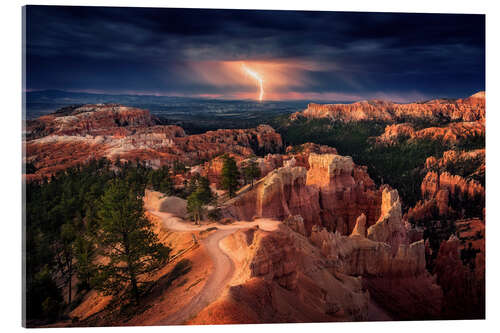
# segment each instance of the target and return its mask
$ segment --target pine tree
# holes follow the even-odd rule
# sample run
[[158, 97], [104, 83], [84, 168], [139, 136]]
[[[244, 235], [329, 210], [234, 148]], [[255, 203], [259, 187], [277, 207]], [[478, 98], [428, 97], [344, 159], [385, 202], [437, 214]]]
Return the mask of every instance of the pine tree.
[[79, 282], [78, 290], [85, 289], [90, 289], [91, 285], [91, 280], [95, 275], [96, 271], [96, 267], [94, 261], [96, 254], [96, 249], [95, 244], [90, 236], [86, 233], [78, 235], [76, 239], [73, 244], [73, 248], [74, 254], [76, 261], [76, 269], [77, 275]]
[[188, 187], [188, 193], [190, 193], [187, 198], [187, 209], [190, 214], [192, 219], [198, 224], [201, 219], [203, 219], [203, 211], [204, 213], [203, 205], [210, 203], [214, 198], [210, 185], [208, 178], [200, 176], [199, 174], [195, 174], [190, 180]]
[[140, 298], [140, 286], [146, 282], [147, 276], [160, 268], [168, 261], [170, 249], [159, 242], [158, 238], [152, 230], [152, 223], [145, 218], [142, 198], [135, 190], [129, 190], [130, 186], [124, 180], [116, 179], [110, 183], [109, 187], [103, 195], [100, 202], [97, 214], [99, 225], [98, 241], [102, 251], [102, 255], [107, 258], [106, 264], [99, 265], [99, 274], [95, 280], [97, 289], [102, 291], [107, 295], [116, 295], [129, 284], [131, 288], [130, 294], [138, 305]]
[[188, 196], [187, 201], [187, 210], [191, 215], [192, 219], [194, 220], [196, 224], [199, 224], [199, 222], [203, 217], [203, 206], [202, 193], [198, 191], [195, 191]]
[[159, 191], [167, 195], [173, 194], [173, 182], [170, 176], [170, 168], [167, 166], [163, 166], [157, 170], [151, 171], [149, 175], [149, 183], [155, 191]]
[[251, 187], [253, 187], [254, 181], [254, 180], [259, 178], [261, 176], [261, 172], [255, 159], [251, 158], [242, 169], [242, 173], [246, 184], [251, 183]]
[[59, 271], [61, 275], [64, 279], [64, 281], [68, 288], [68, 304], [72, 303], [71, 302], [72, 290], [72, 279], [75, 272], [75, 268], [73, 262], [74, 260], [73, 243], [76, 237], [76, 232], [75, 227], [73, 223], [69, 222], [62, 225], [61, 227], [59, 240], [56, 244], [55, 257], [56, 264]]
[[228, 191], [229, 197], [234, 197], [238, 186], [238, 179], [240, 175], [236, 162], [233, 157], [228, 156], [226, 153], [223, 157], [222, 179], [221, 182], [222, 188]]

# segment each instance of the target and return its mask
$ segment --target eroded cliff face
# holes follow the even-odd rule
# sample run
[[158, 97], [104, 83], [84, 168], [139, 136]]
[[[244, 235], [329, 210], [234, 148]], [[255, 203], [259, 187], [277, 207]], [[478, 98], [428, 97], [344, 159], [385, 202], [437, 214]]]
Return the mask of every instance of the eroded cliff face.
[[[236, 263], [236, 271], [227, 293], [200, 313], [190, 323], [212, 323], [215, 317], [217, 323], [255, 323], [325, 321], [378, 320], [421, 318], [440, 318], [443, 292], [426, 270], [425, 263], [425, 247], [423, 239], [412, 241], [410, 226], [402, 220], [399, 198], [395, 190], [383, 189], [379, 220], [367, 229], [365, 214], [357, 217], [355, 227], [350, 235], [342, 235], [338, 232], [329, 232], [324, 226], [314, 225], [311, 234], [307, 235], [302, 217], [298, 215], [287, 217], [277, 231], [269, 232], [254, 228], [236, 232], [222, 241], [222, 246]], [[344, 159], [338, 166], [349, 168], [349, 160]], [[295, 170], [300, 177], [305, 177], [302, 172]]]
[[28, 139], [35, 139], [49, 135], [68, 136], [103, 135], [123, 135], [130, 134], [130, 129], [137, 127], [148, 127], [157, 123], [156, 118], [151, 116], [149, 112], [138, 108], [128, 107], [117, 104], [89, 104], [80, 106], [66, 107], [61, 109], [52, 114], [40, 117], [36, 120], [28, 121], [26, 129]]
[[384, 189], [382, 195], [381, 214], [376, 223], [367, 228], [365, 214], [360, 215], [357, 219], [355, 227], [349, 236], [343, 235], [337, 232], [333, 233], [320, 226], [314, 226], [310, 236], [311, 242], [321, 249], [321, 253], [326, 257], [337, 261], [337, 269], [346, 274], [352, 275], [406, 277], [415, 276], [426, 273], [425, 266], [425, 245], [422, 239], [413, 242], [409, 235], [411, 226], [403, 221], [397, 191]]
[[218, 300], [199, 313], [190, 323], [197, 324], [214, 323], [214, 318], [216, 324], [231, 323], [326, 322], [330, 321], [377, 320], [389, 319], [385, 317], [377, 317], [371, 310], [370, 296], [359, 277], [350, 276], [334, 271], [316, 247], [304, 236], [283, 225], [277, 231], [269, 232], [257, 229], [236, 232], [222, 241], [222, 247], [230, 253], [236, 264], [236, 272], [226, 293]]
[[485, 136], [485, 130], [486, 130], [484, 121], [474, 121], [470, 122], [456, 122], [450, 123], [442, 127], [430, 127], [419, 130], [415, 130], [413, 125], [406, 123], [387, 125], [383, 134], [375, 138], [375, 141], [380, 144], [392, 145], [407, 139], [418, 140], [428, 139], [431, 140], [438, 141], [444, 144], [456, 144], [462, 140], [469, 139], [473, 137], [478, 137]]
[[[211, 183], [215, 184], [217, 189], [221, 188], [222, 171], [224, 160], [222, 156], [218, 156], [204, 163], [197, 168], [192, 170], [192, 172], [196, 172], [203, 176], [208, 178]], [[268, 154], [263, 157], [251, 157], [256, 162], [262, 178], [272, 171], [282, 166], [286, 156], [279, 154]], [[244, 156], [233, 154], [229, 154], [236, 161], [239, 168], [250, 161], [250, 158], [245, 158], [248, 154]]]
[[236, 219], [250, 220], [256, 217], [268, 217], [282, 220], [290, 216], [299, 215], [303, 218], [306, 231], [310, 233], [314, 224], [324, 226], [327, 230], [347, 235], [351, 233], [355, 225], [357, 217], [363, 213], [367, 218], [367, 225], [373, 225], [380, 214], [381, 191], [375, 188], [375, 184], [368, 176], [364, 167], [355, 166], [351, 158], [333, 154], [320, 154], [310, 153], [308, 161], [309, 169], [301, 166], [296, 166], [294, 162], [288, 163], [284, 166], [273, 171], [256, 183], [253, 189], [247, 189], [236, 198], [228, 202], [225, 208], [227, 214]]
[[182, 127], [170, 125], [166, 126], [155, 125], [155, 119], [145, 110], [115, 105], [86, 105], [78, 108], [72, 108], [40, 118], [28, 125], [26, 132], [26, 163], [32, 163], [37, 170], [36, 174], [26, 175], [28, 180], [49, 176], [60, 170], [95, 159], [105, 157], [113, 161], [117, 159], [131, 161], [139, 160], [154, 167], [180, 161], [190, 165], [196, 164], [203, 160], [208, 160], [225, 153], [231, 153], [243, 158], [258, 153], [274, 153], [283, 150], [281, 136], [269, 126], [261, 125], [252, 129], [218, 130], [196, 135], [186, 135]]
[[[484, 318], [485, 310], [485, 275], [484, 240], [484, 225], [482, 221], [478, 220], [466, 220], [457, 222], [458, 229], [457, 236], [453, 235], [447, 240], [443, 241], [440, 245], [434, 265], [433, 272], [437, 278], [437, 283], [442, 287], [444, 295], [444, 306], [443, 316], [448, 319], [479, 319]], [[473, 233], [483, 233], [482, 237], [473, 234]]]
[[482, 149], [477, 149], [469, 151], [464, 151], [450, 150], [444, 152], [441, 158], [436, 158], [432, 156], [428, 158], [425, 163], [425, 169], [431, 171], [446, 171], [450, 169], [460, 169], [455, 166], [459, 163], [466, 163], [469, 165], [473, 165], [478, 167], [474, 171], [473, 169], [471, 175], [475, 175], [480, 176], [485, 174], [485, 166], [486, 152], [484, 148]]
[[485, 188], [478, 182], [472, 179], [466, 179], [457, 175], [452, 175], [447, 172], [439, 173], [431, 171], [426, 174], [421, 185], [421, 192], [423, 200], [418, 202], [415, 206], [409, 209], [407, 215], [408, 219], [414, 222], [419, 222], [434, 218], [437, 216], [446, 217], [457, 217], [462, 218], [466, 216], [465, 214], [471, 214], [470, 210], [465, 208], [474, 208], [469, 206], [475, 204], [480, 205], [472, 210], [477, 212], [476, 217], [485, 217], [481, 207], [484, 207], [485, 193]]
[[[292, 166], [300, 166], [309, 169], [309, 156], [313, 153], [324, 154], [328, 153], [333, 154], [337, 154], [337, 150], [332, 147], [310, 143], [305, 143], [305, 144], [295, 147], [290, 146], [286, 148], [286, 154], [282, 154], [276, 153], [272, 154], [268, 154], [263, 157], [252, 157], [257, 164], [260, 170], [260, 178], [264, 177], [272, 171], [285, 165]], [[223, 162], [222, 156], [218, 156], [206, 162], [198, 168], [194, 169], [193, 172], [197, 172], [208, 178], [211, 183], [214, 183], [217, 189], [221, 189], [221, 181]], [[230, 154], [237, 162], [238, 168], [251, 160], [241, 155]]]
[[302, 117], [310, 119], [317, 118], [325, 118], [347, 122], [369, 120], [376, 120], [388, 122], [397, 122], [403, 119], [421, 119], [436, 120], [444, 118], [454, 121], [484, 121], [485, 117], [485, 96], [484, 92], [480, 92], [467, 98], [454, 100], [433, 100], [423, 103], [415, 103], [401, 104], [385, 101], [376, 100], [362, 101], [350, 104], [325, 104], [325, 105], [310, 103], [307, 109], [301, 112], [294, 113], [290, 118], [294, 120]]
[[426, 270], [425, 244], [421, 234], [401, 218], [401, 207], [398, 194], [395, 190], [384, 189], [382, 195], [381, 214], [377, 222], [367, 229], [365, 216], [361, 215], [357, 220], [355, 228], [350, 236], [343, 236], [338, 233], [332, 233], [315, 226], [310, 237], [311, 242], [319, 248], [324, 256], [334, 264], [336, 269], [345, 274], [363, 277], [363, 286], [369, 290], [371, 299], [383, 306], [395, 319], [440, 318], [442, 313], [442, 292], [435, 280]]
[[248, 189], [237, 197], [227, 202], [224, 208], [226, 214], [231, 217], [238, 220], [251, 220], [257, 217], [263, 217], [281, 219], [294, 215], [301, 215], [305, 222], [306, 228], [311, 228], [312, 224], [320, 222], [319, 192], [315, 189], [311, 187], [305, 186], [307, 173], [306, 169], [302, 167], [286, 166], [274, 170], [255, 184], [253, 189]]
[[[485, 277], [484, 273], [485, 261], [484, 233], [485, 229], [485, 187], [477, 179], [484, 179], [485, 167], [485, 153], [483, 149], [468, 151], [458, 151], [452, 150], [444, 152], [441, 158], [430, 157], [426, 160], [425, 167], [427, 171], [421, 185], [422, 200], [408, 210], [406, 217], [413, 223], [424, 227], [426, 231], [426, 255], [427, 267], [435, 276], [444, 293], [443, 318], [452, 319], [475, 319], [484, 318], [485, 310]], [[460, 173], [461, 175], [452, 174], [448, 171]]]
[[309, 163], [310, 167], [307, 173], [307, 178], [306, 185], [318, 190], [320, 199], [319, 204], [321, 208], [321, 217], [322, 223], [328, 230], [346, 235], [351, 233], [354, 227], [357, 217], [363, 213], [367, 218], [367, 225], [370, 226], [376, 221], [380, 213], [380, 208], [381, 192], [376, 188], [374, 183], [368, 175], [365, 168], [354, 165], [351, 158], [338, 155], [328, 154], [311, 154], [309, 158]]

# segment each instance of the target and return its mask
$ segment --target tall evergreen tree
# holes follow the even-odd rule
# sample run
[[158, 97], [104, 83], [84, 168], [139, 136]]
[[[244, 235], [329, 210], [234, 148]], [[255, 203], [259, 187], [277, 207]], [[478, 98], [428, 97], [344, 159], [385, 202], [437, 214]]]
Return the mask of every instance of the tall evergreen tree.
[[202, 196], [201, 192], [197, 191], [195, 191], [188, 196], [187, 201], [187, 209], [190, 214], [192, 219], [194, 220], [196, 224], [199, 224], [199, 222], [203, 217], [203, 203]]
[[82, 234], [78, 235], [76, 239], [73, 244], [74, 255], [76, 260], [76, 270], [79, 283], [78, 290], [86, 289], [90, 289], [91, 285], [91, 280], [95, 275], [96, 271], [96, 267], [94, 261], [96, 254], [96, 249], [95, 244], [91, 237], [87, 232]]
[[121, 179], [115, 179], [110, 183], [108, 188], [101, 198], [97, 215], [99, 225], [98, 242], [102, 249], [102, 255], [108, 259], [106, 264], [99, 265], [99, 275], [95, 281], [98, 289], [109, 295], [116, 295], [129, 283], [131, 290], [130, 294], [137, 304], [140, 299], [140, 286], [147, 281], [147, 276], [162, 267], [169, 259], [170, 248], [164, 246], [153, 231], [151, 222], [145, 218], [142, 199], [136, 191], [130, 189], [129, 184]]
[[251, 183], [251, 187], [253, 187], [254, 181], [256, 179], [257, 179], [261, 176], [261, 172], [255, 159], [256, 158], [251, 158], [245, 165], [242, 169], [243, 178], [245, 179], [245, 184]]
[[69, 222], [62, 225], [61, 227], [59, 240], [56, 242], [55, 257], [56, 262], [60, 273], [63, 278], [66, 285], [68, 289], [68, 304], [70, 304], [72, 299], [72, 279], [75, 272], [74, 262], [74, 258], [73, 243], [76, 237], [76, 232], [74, 224]]
[[188, 190], [189, 194], [187, 198], [187, 209], [191, 216], [193, 220], [197, 223], [203, 218], [203, 205], [210, 203], [213, 199], [213, 194], [210, 188], [208, 178], [200, 176], [199, 174], [195, 174], [191, 179], [189, 183]]
[[223, 189], [227, 190], [229, 197], [234, 197], [238, 186], [238, 179], [240, 175], [236, 162], [233, 157], [229, 156], [228, 154], [223, 155], [223, 160], [222, 177], [221, 184]]

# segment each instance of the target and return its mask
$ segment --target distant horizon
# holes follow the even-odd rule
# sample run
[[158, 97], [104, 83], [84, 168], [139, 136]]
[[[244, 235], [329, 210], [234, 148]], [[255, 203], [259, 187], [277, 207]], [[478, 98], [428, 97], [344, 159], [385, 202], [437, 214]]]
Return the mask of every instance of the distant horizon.
[[55, 92], [81, 94], [96, 95], [123, 96], [138, 97], [153, 97], [174, 98], [187, 99], [206, 100], [229, 101], [243, 101], [259, 103], [282, 102], [301, 102], [333, 104], [334, 103], [342, 103], [349, 104], [364, 101], [382, 100], [399, 104], [407, 104], [432, 100], [435, 99], [454, 99], [467, 98], [473, 95], [481, 92], [485, 92], [485, 90], [479, 90], [464, 96], [451, 97], [445, 96], [437, 96], [423, 99], [403, 101], [397, 101], [385, 98], [366, 98], [354, 100], [341, 100], [319, 99], [294, 99], [272, 100], [267, 100], [259, 101], [252, 98], [211, 97], [194, 96], [182, 95], [171, 95], [140, 92], [135, 93], [131, 92], [121, 92], [123, 93], [114, 92], [79, 90], [53, 89], [27, 89], [22, 91], [23, 93], [46, 92]]

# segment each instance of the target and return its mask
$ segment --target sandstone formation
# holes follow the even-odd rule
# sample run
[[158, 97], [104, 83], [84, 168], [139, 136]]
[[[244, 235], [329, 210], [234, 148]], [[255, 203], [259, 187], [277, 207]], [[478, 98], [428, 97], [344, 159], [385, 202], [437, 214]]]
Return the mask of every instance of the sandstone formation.
[[[459, 230], [460, 239], [454, 235], [442, 242], [439, 248], [433, 271], [437, 278], [437, 283], [442, 287], [444, 295], [444, 316], [448, 319], [480, 319], [484, 318], [485, 308], [485, 282], [484, 237], [478, 238], [474, 245], [469, 241], [463, 240], [470, 240], [470, 236], [461, 235]], [[466, 221], [458, 222], [459, 227], [475, 225], [483, 226], [480, 230], [484, 230], [484, 224], [480, 221]]]
[[351, 234], [351, 237], [358, 236], [362, 237], [366, 237], [366, 218], [365, 214], [362, 214], [357, 218], [355, 226]]
[[483, 196], [484, 198], [485, 192], [484, 187], [475, 180], [467, 180], [457, 175], [452, 175], [446, 172], [439, 174], [430, 171], [424, 178], [421, 186], [422, 196], [426, 198], [435, 196], [439, 190], [445, 189], [452, 195], [457, 195], [460, 199], [464, 199], [465, 196], [472, 198], [478, 196]]
[[485, 169], [486, 153], [484, 148], [482, 149], [477, 149], [469, 151], [464, 151], [450, 150], [444, 152], [441, 158], [437, 159], [432, 156], [426, 159], [425, 168], [428, 171], [443, 172], [450, 171], [457, 169], [463, 165], [469, 166], [473, 165], [478, 167], [468, 176], [474, 176], [480, 178], [485, 176]]
[[[208, 178], [210, 182], [215, 184], [217, 189], [221, 188], [221, 182], [223, 163], [224, 161], [221, 155], [206, 162], [197, 169], [195, 170], [201, 175]], [[257, 164], [260, 170], [261, 177], [263, 177], [273, 170], [282, 166], [284, 160], [284, 156], [280, 154], [268, 154], [263, 157], [252, 157]], [[239, 168], [241, 168], [245, 163], [249, 162], [250, 158], [245, 158], [242, 155], [228, 154], [235, 159]]]
[[334, 148], [329, 146], [312, 143], [308, 142], [296, 147], [289, 146], [286, 150], [287, 155], [292, 156], [296, 161], [296, 165], [306, 167], [304, 168], [309, 169], [309, 156], [311, 153], [322, 154], [337, 154], [337, 150]]
[[[268, 154], [263, 157], [254, 158], [260, 170], [261, 177], [264, 177], [272, 171], [283, 166], [302, 166], [309, 170], [309, 156], [311, 153], [324, 154], [328, 153], [333, 154], [337, 154], [337, 149], [328, 146], [311, 143], [306, 143], [296, 147], [287, 146], [286, 155], [280, 154]], [[195, 170], [195, 171], [208, 178], [210, 182], [215, 184], [216, 188], [220, 188], [223, 160], [221, 156], [220, 156], [204, 163], [200, 168]], [[236, 161], [239, 167], [250, 161], [240, 155], [230, 154]]]
[[367, 216], [367, 225], [372, 225], [377, 219], [380, 212], [380, 191], [375, 188], [375, 184], [369, 177], [365, 168], [361, 167], [355, 166], [351, 158], [338, 155], [328, 154], [310, 154], [309, 161], [310, 168], [307, 173], [307, 185], [318, 190], [320, 197], [320, 201], [322, 225], [326, 226], [328, 230], [337, 231], [345, 235], [350, 234], [354, 227], [357, 217], [363, 213]]
[[[261, 125], [255, 128], [209, 131], [203, 134], [187, 135], [181, 127], [160, 125], [147, 111], [113, 104], [70, 107], [28, 123], [25, 136], [26, 153], [25, 162], [32, 164], [37, 171], [26, 176], [26, 180], [36, 180], [91, 159], [105, 157], [111, 160], [141, 161], [155, 167], [179, 161], [193, 167], [184, 175], [175, 175], [174, 183], [178, 185], [196, 173], [208, 178], [212, 187], [220, 188], [224, 153], [232, 156], [240, 167], [251, 158], [256, 160], [262, 176], [255, 184], [242, 187], [235, 198], [222, 201], [221, 213], [227, 224], [190, 232], [178, 232], [165, 229], [166, 223], [152, 214], [147, 214], [162, 242], [172, 244], [178, 261], [185, 255], [195, 262], [194, 271], [169, 291], [167, 265], [158, 276], [150, 299], [151, 309], [137, 315], [130, 323], [153, 323], [192, 301], [204, 285], [209, 285], [209, 273], [212, 268], [204, 238], [221, 231], [227, 236], [217, 243], [233, 261], [227, 289], [188, 322], [199, 324], [305, 322], [368, 320], [463, 318], [463, 313], [470, 313], [470, 318], [479, 318], [484, 312], [484, 210], [470, 209], [477, 202], [484, 207], [485, 187], [475, 177], [485, 176], [485, 150], [446, 151], [441, 158], [429, 157], [425, 163], [420, 191], [422, 199], [403, 216], [401, 201], [397, 190], [385, 185], [377, 187], [364, 166], [355, 165], [351, 157], [338, 155], [335, 148], [311, 143], [287, 148], [284, 155], [281, 136], [269, 126]], [[454, 145], [464, 138], [485, 135], [484, 91], [464, 99], [404, 104], [376, 101], [329, 105], [310, 104], [306, 110], [290, 117], [323, 118], [345, 121], [379, 120], [391, 123], [380, 137], [375, 138], [375, 143], [391, 145], [403, 140], [431, 139]], [[178, 221], [186, 215], [186, 201], [176, 197], [163, 197], [160, 192], [145, 191], [145, 209], [167, 213]], [[108, 303], [93, 292], [72, 313], [79, 318], [102, 316]], [[277, 230], [267, 231], [258, 227], [248, 227], [244, 223], [259, 218], [281, 220]], [[445, 126], [416, 129], [409, 121], [415, 119], [434, 121], [442, 119], [454, 121]], [[459, 163], [473, 163], [479, 167], [470, 174], [461, 176], [449, 172]], [[437, 230], [445, 235], [451, 225], [456, 235], [430, 239], [428, 233]], [[240, 229], [228, 230], [235, 221]]]
[[32, 163], [37, 170], [36, 174], [27, 175], [27, 179], [39, 179], [43, 176], [49, 176], [60, 170], [95, 159], [105, 157], [113, 161], [117, 159], [132, 161], [138, 160], [155, 167], [179, 161], [192, 165], [226, 153], [230, 153], [244, 157], [259, 153], [274, 153], [282, 150], [282, 138], [270, 126], [264, 125], [251, 129], [217, 130], [195, 135], [186, 135], [181, 127], [171, 125], [165, 126], [155, 125], [155, 120], [146, 110], [106, 104], [107, 105], [87, 105], [75, 108], [63, 109], [63, 111], [39, 118], [29, 124], [26, 129], [26, 150], [25, 163]]
[[26, 128], [26, 135], [28, 139], [33, 139], [43, 137], [49, 135], [68, 136], [103, 135], [123, 135], [130, 134], [129, 128], [153, 126], [157, 122], [155, 117], [151, 116], [148, 111], [136, 108], [123, 106], [116, 104], [97, 104], [93, 105], [85, 105], [65, 107], [53, 113], [28, 122]]
[[323, 255], [328, 258], [336, 258], [339, 270], [346, 274], [355, 275], [380, 276], [384, 275], [397, 276], [414, 276], [425, 273], [425, 247], [422, 239], [411, 243], [408, 234], [408, 230], [402, 219], [401, 208], [397, 191], [384, 189], [382, 196], [381, 215], [377, 222], [366, 230], [366, 218], [362, 214], [357, 220], [356, 226], [350, 236], [344, 236], [338, 233], [332, 233], [319, 226], [314, 226], [310, 238], [313, 244], [320, 248]]
[[425, 245], [420, 232], [420, 237], [415, 236], [419, 233], [402, 220], [399, 198], [395, 190], [384, 189], [382, 203], [380, 219], [366, 231], [364, 227], [365, 218], [362, 214], [358, 219], [355, 228], [349, 237], [343, 236], [337, 233], [332, 233], [315, 226], [310, 238], [312, 243], [318, 247], [323, 255], [334, 263], [335, 269], [345, 274], [357, 276], [363, 276], [363, 284], [370, 292], [371, 297], [386, 308], [397, 319], [434, 318], [439, 318], [441, 314], [442, 291], [426, 270]]
[[[313, 225], [310, 234], [306, 233], [302, 216], [292, 215], [284, 219], [283, 224], [277, 231], [267, 232], [256, 229], [236, 232], [223, 241], [223, 246], [236, 262], [237, 271], [226, 294], [200, 313], [191, 323], [214, 323], [261, 323], [319, 321], [374, 320], [390, 319], [373, 313], [373, 300], [377, 298], [394, 319], [423, 318], [439, 318], [441, 313], [442, 291], [426, 270], [424, 241], [420, 238], [413, 241], [410, 235], [411, 227], [402, 220], [401, 208], [397, 191], [384, 188], [380, 205], [378, 222], [366, 229], [366, 217], [363, 213], [357, 218], [355, 228], [349, 236], [329, 231], [321, 225]], [[343, 174], [352, 167], [350, 159], [337, 156], [319, 162], [317, 157], [311, 157], [311, 171], [318, 163], [325, 167], [323, 178], [319, 173], [317, 180], [324, 180], [325, 175], [334, 177]], [[274, 171], [268, 181], [279, 182], [276, 177], [283, 180], [274, 192], [281, 192], [281, 187], [294, 187], [294, 175], [303, 181], [305, 169], [298, 167], [284, 167]], [[237, 311], [233, 304], [238, 304]]]
[[350, 104], [327, 104], [323, 105], [312, 103], [308, 105], [307, 109], [301, 112], [294, 113], [290, 118], [293, 120], [302, 117], [310, 119], [317, 118], [325, 118], [347, 122], [369, 120], [377, 120], [389, 122], [399, 122], [406, 119], [419, 119], [436, 120], [445, 118], [451, 121], [484, 121], [485, 117], [485, 96], [484, 92], [480, 92], [467, 98], [454, 100], [437, 99], [421, 103], [415, 103], [401, 104], [378, 100], [362, 101]]
[[476, 121], [471, 122], [456, 122], [450, 123], [442, 127], [429, 127], [419, 130], [415, 130], [413, 125], [406, 123], [387, 125], [383, 134], [375, 138], [376, 142], [380, 144], [392, 145], [404, 140], [410, 139], [415, 140], [429, 139], [438, 141], [444, 144], [454, 144], [468, 138], [485, 136], [485, 126], [484, 122]]
[[[447, 172], [439, 173], [431, 171], [427, 173], [422, 182], [421, 187], [421, 192], [423, 200], [418, 202], [416, 205], [408, 210], [407, 216], [410, 221], [416, 222], [431, 219], [436, 215], [444, 217], [452, 215], [464, 216], [462, 210], [466, 205], [474, 203], [480, 204], [482, 202], [482, 207], [484, 207], [485, 193], [485, 188], [478, 182], [472, 179], [466, 179], [457, 175], [452, 175]], [[485, 213], [479, 212], [476, 217], [482, 217]], [[464, 213], [471, 214], [470, 211]], [[479, 211], [481, 209], [474, 209]]]
[[310, 166], [309, 170], [300, 166], [286, 165], [271, 172], [254, 185], [254, 189], [245, 191], [235, 198], [227, 202], [225, 209], [227, 215], [236, 219], [250, 220], [256, 217], [270, 217], [282, 220], [290, 216], [299, 215], [303, 218], [306, 231], [310, 233], [313, 225], [321, 225], [333, 232], [337, 231], [344, 235], [350, 234], [354, 228], [357, 217], [363, 213], [367, 216], [367, 225], [373, 225], [380, 214], [381, 193], [367, 174], [365, 168], [354, 165], [351, 158], [333, 154], [320, 154], [310, 153], [308, 162]]
[[[281, 226], [279, 230], [274, 232], [266, 232], [258, 229], [252, 230], [249, 238], [249, 231], [238, 231], [222, 241], [223, 245], [234, 258], [238, 270], [234, 277], [226, 294], [201, 312], [190, 323], [199, 324], [252, 323], [315, 322], [364, 320], [382, 320], [370, 313], [370, 297], [368, 292], [364, 289], [360, 278], [332, 271], [331, 266], [322, 256], [316, 247], [304, 236], [291, 230], [285, 226]], [[232, 304], [238, 304], [236, 309]]]

